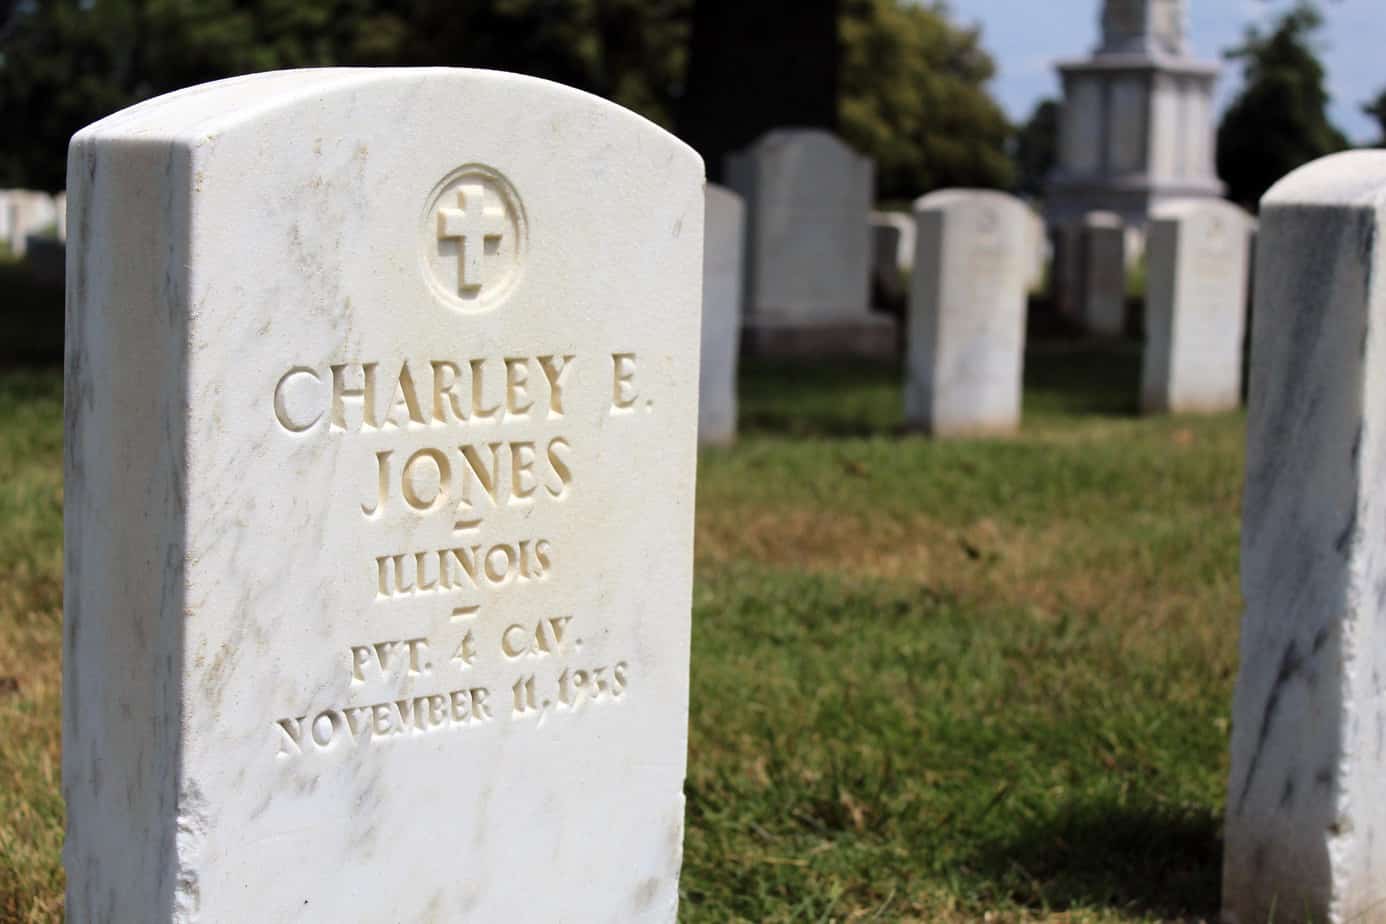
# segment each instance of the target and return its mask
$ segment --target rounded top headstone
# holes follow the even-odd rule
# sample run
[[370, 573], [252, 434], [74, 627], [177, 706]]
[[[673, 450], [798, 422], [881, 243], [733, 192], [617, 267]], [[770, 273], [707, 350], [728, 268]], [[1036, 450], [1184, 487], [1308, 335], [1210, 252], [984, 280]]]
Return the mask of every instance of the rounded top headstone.
[[[489, 313], [512, 299], [534, 268], [542, 280], [571, 271], [560, 267], [573, 252], [555, 237], [576, 216], [555, 218], [571, 210], [614, 214], [616, 202], [609, 191], [579, 206], [580, 192], [553, 180], [554, 164], [588, 160], [594, 173], [583, 184], [606, 189], [599, 144], [587, 140], [603, 134], [610, 144], [630, 144], [647, 175], [702, 176], [702, 158], [681, 140], [635, 113], [592, 94], [538, 78], [489, 70], [450, 68], [320, 68], [261, 73], [192, 87], [143, 102], [90, 125], [72, 137], [73, 156], [103, 140], [123, 145], [158, 141], [170, 144], [170, 160], [221, 157], [246, 174], [287, 168], [271, 161], [284, 157], [312, 179], [293, 195], [303, 233], [324, 204], [351, 214], [350, 198], [381, 194], [369, 221], [354, 221], [339, 232], [357, 243], [376, 274], [413, 270], [437, 301], [461, 313]], [[262, 215], [270, 208], [290, 209], [286, 203], [237, 203], [237, 214]], [[654, 190], [638, 188], [644, 180], [632, 173], [622, 195], [637, 196]], [[383, 165], [394, 157], [412, 169], [383, 176]], [[348, 135], [333, 127], [340, 120], [355, 126]], [[304, 129], [306, 142], [289, 131], [290, 125]], [[256, 139], [260, 136], [280, 139], [270, 146]], [[385, 226], [390, 240], [373, 240]], [[536, 238], [536, 207], [543, 221]], [[572, 162], [578, 176], [586, 169]]]
[[743, 197], [735, 191], [719, 184], [708, 182], [705, 188], [705, 195], [709, 208], [729, 211], [738, 215], [744, 212], [745, 206]]
[[1200, 215], [1215, 215], [1230, 221], [1234, 220], [1249, 225], [1253, 223], [1253, 217], [1238, 205], [1227, 200], [1212, 198], [1189, 198], [1172, 200], [1162, 203], [1152, 210], [1152, 220], [1178, 219]]
[[[660, 128], [633, 111], [595, 95], [559, 83], [526, 75], [486, 69], [438, 67], [327, 67], [270, 71], [218, 80], [175, 91], [138, 103], [86, 126], [73, 136], [73, 143], [88, 137], [123, 136], [141, 132], [155, 138], [186, 138], [201, 141], [279, 109], [390, 84], [454, 81], [461, 110], [471, 109], [473, 120], [491, 114], [478, 108], [488, 99], [484, 91], [502, 95], [508, 100], [532, 98], [539, 94], [570, 107], [585, 106], [656, 129]], [[668, 131], [658, 130], [689, 156], [702, 160], [695, 150]]]
[[1006, 193], [987, 189], [946, 189], [930, 193], [915, 200], [912, 211], [917, 215], [933, 212], [959, 211], [972, 216], [966, 222], [976, 233], [990, 237], [1000, 235], [1006, 227], [1022, 228], [1027, 235], [1031, 232], [1030, 211], [1023, 201]]
[[1227, 200], [1208, 198], [1190, 198], [1170, 201], [1162, 204], [1152, 212], [1152, 225], [1171, 225], [1183, 227], [1183, 233], [1190, 234], [1198, 247], [1209, 253], [1225, 253], [1231, 248], [1245, 246], [1254, 227], [1254, 221], [1249, 213]]
[[1114, 212], [1098, 210], [1086, 213], [1083, 218], [1083, 225], [1088, 228], [1121, 228], [1124, 224], [1121, 216]]
[[1386, 204], [1386, 150], [1373, 149], [1341, 152], [1318, 159], [1291, 172], [1276, 183], [1261, 199], [1262, 206], [1293, 205], [1354, 205], [1366, 208], [1376, 208]]
[[1028, 215], [1029, 210], [1023, 201], [1006, 193], [988, 189], [957, 188], [941, 190], [930, 193], [915, 199], [911, 210], [915, 213], [937, 210], [945, 210], [963, 205], [974, 206], [984, 206], [997, 210], [1005, 210]]
[[823, 152], [842, 158], [860, 158], [864, 156], [831, 131], [817, 127], [778, 127], [766, 131], [739, 152], [743, 154], [775, 151], [790, 145]]
[[[386, 68], [277, 71], [190, 88], [120, 112], [76, 133], [68, 155], [71, 203], [67, 371], [77, 401], [67, 418], [66, 742], [68, 914], [72, 920], [249, 920], [627, 920], [675, 920], [683, 820], [705, 195], [702, 158], [667, 131], [609, 101], [547, 81], [487, 70]], [[543, 867], [542, 890], [504, 888], [503, 857], [531, 857]], [[365, 882], [407, 883], [403, 890], [342, 887]]]

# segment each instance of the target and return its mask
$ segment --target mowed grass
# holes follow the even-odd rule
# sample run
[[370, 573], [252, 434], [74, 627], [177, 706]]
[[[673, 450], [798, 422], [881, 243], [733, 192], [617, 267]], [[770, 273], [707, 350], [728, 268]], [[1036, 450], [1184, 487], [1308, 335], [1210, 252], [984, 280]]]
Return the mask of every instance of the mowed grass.
[[59, 369], [0, 371], [0, 921], [55, 921], [61, 919], [63, 879], [60, 860], [63, 820], [60, 786], [60, 750], [62, 526], [62, 381]]
[[[743, 370], [741, 442], [700, 456], [687, 822], [681, 915], [685, 921], [1210, 921], [1216, 918], [1226, 735], [1239, 609], [1236, 575], [1242, 417], [1142, 420], [1134, 415], [1139, 353], [1135, 347], [1039, 346], [1027, 358], [1026, 426], [1007, 440], [934, 442], [900, 433], [900, 379], [893, 369], [866, 365], [752, 365]], [[0, 566], [7, 578], [0, 596], [0, 920], [49, 921], [61, 914], [59, 755], [61, 422], [59, 373], [0, 372]]]
[[755, 366], [742, 377], [743, 438], [734, 450], [704, 452], [700, 467], [690, 760], [683, 914], [688, 921], [1074, 921], [1214, 920], [1217, 915], [1226, 735], [1240, 605], [1237, 576], [1243, 418], [1143, 420], [1135, 416], [1140, 354], [1135, 346], [1101, 349], [1055, 346], [1035, 348], [1028, 359], [1025, 431], [1011, 440], [938, 443], [901, 434], [900, 382], [893, 370], [868, 367]]

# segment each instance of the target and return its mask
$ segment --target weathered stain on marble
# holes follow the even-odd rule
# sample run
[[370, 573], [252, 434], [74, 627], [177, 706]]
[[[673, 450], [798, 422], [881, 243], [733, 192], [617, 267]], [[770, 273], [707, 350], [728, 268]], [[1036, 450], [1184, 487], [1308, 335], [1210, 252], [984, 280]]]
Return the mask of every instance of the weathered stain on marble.
[[[526, 920], [580, 912], [589, 920], [674, 920], [682, 820], [666, 818], [685, 766], [703, 178], [696, 154], [638, 117], [578, 92], [514, 75], [461, 71], [315, 70], [239, 78], [142, 103], [81, 133], [73, 148], [75, 260], [69, 323], [69, 527], [64, 773], [68, 807], [69, 914], [76, 920]], [[532, 222], [523, 276], [506, 299], [467, 316], [434, 299], [422, 268], [437, 238], [419, 232], [430, 188], [471, 163], [487, 165], [513, 182]], [[368, 383], [364, 363], [422, 371], [479, 362], [498, 370], [466, 396], [455, 382], [416, 395], [402, 373]], [[294, 368], [314, 369], [285, 400], [325, 408], [324, 425], [305, 433], [280, 426], [278, 383]], [[561, 399], [545, 396], [539, 357], [571, 359]], [[553, 439], [562, 438], [563, 491], [546, 491], [539, 481]], [[362, 516], [379, 470], [391, 478], [378, 515]], [[544, 889], [515, 888], [517, 871], [542, 865]], [[656, 881], [656, 900], [632, 914], [631, 896]], [[363, 883], [409, 881], [410, 890], [362, 890]]]
[[1386, 921], [1380, 883], [1386, 875], [1386, 857], [1377, 846], [1384, 740], [1378, 626], [1385, 616], [1386, 560], [1379, 550], [1386, 544], [1386, 403], [1386, 292], [1379, 283], [1380, 225], [1386, 200], [1386, 154], [1360, 152], [1327, 159], [1296, 172], [1271, 191], [1263, 205], [1259, 240], [1242, 544], [1244, 612], [1240, 672], [1234, 708], [1223, 892], [1225, 918], [1245, 924], [1291, 908], [1330, 924]]

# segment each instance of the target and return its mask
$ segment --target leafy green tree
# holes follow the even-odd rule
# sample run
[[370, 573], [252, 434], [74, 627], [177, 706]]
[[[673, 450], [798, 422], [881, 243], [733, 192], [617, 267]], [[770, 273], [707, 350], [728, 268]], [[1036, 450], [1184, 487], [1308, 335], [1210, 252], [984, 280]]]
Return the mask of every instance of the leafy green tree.
[[67, 138], [79, 127], [130, 102], [130, 95], [118, 83], [131, 69], [129, 47], [133, 40], [132, 22], [127, 10], [103, 7], [83, 12], [75, 2], [55, 2], [36, 8], [17, 7], [6, 25], [0, 55], [0, 121], [8, 127], [6, 143], [0, 146], [0, 187], [28, 186], [57, 191], [63, 186], [66, 163], [65, 148]]
[[942, 3], [926, 7], [901, 0], [845, 0], [841, 25], [843, 59], [839, 107], [840, 131], [849, 143], [876, 159], [878, 196], [883, 199], [907, 199], [934, 189], [953, 186], [1011, 188], [1016, 171], [1005, 149], [1012, 131], [1002, 111], [985, 88], [995, 72], [994, 62], [981, 46], [979, 32], [952, 24]]
[[1253, 210], [1266, 190], [1287, 173], [1309, 161], [1348, 147], [1347, 139], [1328, 119], [1326, 111], [1329, 98], [1325, 85], [1325, 71], [1311, 42], [1323, 19], [1312, 3], [1301, 2], [1283, 15], [1269, 33], [1254, 27], [1248, 28], [1243, 45], [1228, 53], [1229, 58], [1243, 62], [1244, 88], [1225, 114], [1218, 131], [1217, 165], [1220, 175], [1227, 184], [1229, 198]]
[[196, 83], [262, 70], [332, 64], [486, 66], [543, 76], [603, 95], [667, 124], [682, 75], [691, 0], [488, 0], [463, 4], [448, 0], [46, 0], [17, 4], [0, 29], [0, 123], [23, 127], [0, 152], [0, 186], [63, 187], [66, 142], [81, 126], [140, 100]]
[[22, 127], [0, 151], [0, 186], [25, 186], [55, 190], [65, 185], [65, 147], [71, 135], [82, 126], [142, 99], [200, 82], [266, 69], [334, 63], [350, 59], [379, 34], [368, 30], [374, 0], [49, 0], [18, 5], [10, 18], [0, 48], [0, 123]]
[[838, 130], [841, 0], [693, 0], [687, 67], [677, 99], [677, 131], [703, 155], [709, 179], [722, 180], [726, 154], [743, 149], [771, 129], [787, 126]]
[[691, 0], [496, 0], [462, 3], [451, 0], [413, 0], [406, 15], [397, 20], [406, 33], [396, 55], [398, 63], [482, 67], [514, 71], [550, 79], [609, 98], [666, 126], [672, 122], [673, 103], [685, 71]]
[[[0, 185], [59, 189], [64, 183], [66, 143], [78, 128], [127, 105], [192, 84], [267, 69], [335, 64], [472, 66], [509, 70], [545, 77], [610, 98], [667, 126], [684, 101], [694, 0], [312, 0], [0, 0], [12, 9], [0, 26], [0, 123], [23, 127], [0, 152]], [[1013, 171], [1004, 151], [1010, 128], [984, 88], [994, 69], [975, 32], [953, 26], [941, 5], [923, 7], [904, 0], [816, 0], [812, 40], [791, 66], [768, 67], [760, 84], [823, 77], [814, 86], [829, 119], [836, 95], [840, 133], [877, 159], [880, 190], [884, 196], [908, 197], [942, 185], [1010, 186]], [[747, 46], [729, 25], [739, 19], [710, 16], [705, 53]], [[723, 91], [711, 99], [710, 118], [725, 116], [719, 107], [775, 109], [755, 93], [732, 99]], [[769, 125], [784, 124], [784, 112], [756, 111]], [[771, 42], [777, 21], [764, 23]], [[784, 2], [802, 13], [804, 0]]]
[[1379, 128], [1379, 138], [1376, 143], [1375, 147], [1386, 147], [1386, 89], [1383, 89], [1373, 100], [1362, 106], [1363, 112], [1375, 120]]
[[1036, 197], [1043, 195], [1047, 178], [1057, 162], [1059, 123], [1059, 103], [1052, 99], [1046, 99], [1037, 104], [1029, 118], [1017, 131], [1015, 142], [1015, 156], [1017, 175], [1016, 189], [1023, 194]]

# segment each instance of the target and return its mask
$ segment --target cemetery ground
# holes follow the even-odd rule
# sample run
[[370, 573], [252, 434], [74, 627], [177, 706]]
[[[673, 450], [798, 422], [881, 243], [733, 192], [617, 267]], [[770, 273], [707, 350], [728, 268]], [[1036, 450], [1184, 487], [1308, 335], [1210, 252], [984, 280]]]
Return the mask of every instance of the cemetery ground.
[[[691, 921], [1212, 921], [1217, 913], [1226, 737], [1240, 604], [1237, 575], [1243, 417], [1138, 419], [1139, 349], [1038, 345], [1027, 356], [1024, 430], [1005, 441], [932, 442], [900, 434], [900, 379], [892, 370], [866, 366], [743, 365], [740, 443], [700, 456], [687, 819], [680, 919]], [[51, 365], [0, 370], [0, 844], [0, 921], [51, 921], [61, 916], [60, 678], [62, 373]]]

